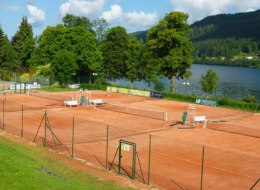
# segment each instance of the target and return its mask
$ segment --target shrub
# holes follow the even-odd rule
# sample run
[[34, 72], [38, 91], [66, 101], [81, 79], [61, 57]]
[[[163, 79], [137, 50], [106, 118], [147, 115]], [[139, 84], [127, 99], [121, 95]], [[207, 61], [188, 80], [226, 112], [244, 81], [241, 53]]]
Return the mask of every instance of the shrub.
[[243, 99], [244, 102], [251, 103], [256, 103], [256, 97], [251, 95], [246, 95]]

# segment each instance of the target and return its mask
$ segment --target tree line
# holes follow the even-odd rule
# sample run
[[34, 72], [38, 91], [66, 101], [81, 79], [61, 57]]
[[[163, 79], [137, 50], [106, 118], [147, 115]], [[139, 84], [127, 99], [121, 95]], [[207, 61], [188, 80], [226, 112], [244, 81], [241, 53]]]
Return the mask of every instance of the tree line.
[[192, 42], [186, 37], [191, 31], [187, 21], [188, 15], [181, 12], [172, 12], [166, 14], [164, 18], [156, 25], [151, 28], [147, 35], [146, 43], [132, 35], [127, 33], [126, 28], [119, 26], [109, 28], [105, 19], [98, 19], [91, 21], [87, 18], [68, 14], [62, 18], [62, 23], [55, 26], [47, 26], [40, 36], [34, 37], [32, 28], [26, 17], [23, 18], [15, 35], [9, 40], [0, 26], [0, 48], [1, 52], [0, 56], [1, 72], [5, 72], [6, 76], [11, 77], [12, 73], [27, 73], [37, 76], [46, 76], [50, 77], [51, 83], [57, 82], [61, 85], [65, 85], [69, 84], [74, 76], [87, 76], [91, 79], [95, 73], [97, 83], [106, 83], [109, 81], [124, 78], [132, 82], [138, 80], [144, 80], [149, 84], [158, 82], [159, 77], [168, 77], [171, 81], [171, 88], [173, 92], [174, 78], [183, 78], [185, 74], [191, 66], [193, 62], [192, 54], [193, 50]]

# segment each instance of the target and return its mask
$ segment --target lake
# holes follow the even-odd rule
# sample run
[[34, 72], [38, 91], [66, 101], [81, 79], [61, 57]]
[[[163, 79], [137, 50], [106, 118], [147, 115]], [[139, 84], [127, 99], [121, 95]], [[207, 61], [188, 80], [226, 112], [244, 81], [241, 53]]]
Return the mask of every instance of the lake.
[[[220, 97], [228, 97], [236, 100], [241, 99], [249, 94], [255, 96], [259, 103], [260, 99], [260, 69], [256, 68], [233, 67], [229, 66], [204, 65], [197, 64], [193, 64], [191, 69], [192, 75], [188, 80], [175, 80], [175, 92], [182, 94], [192, 94], [205, 97], [209, 95], [204, 93], [201, 89], [200, 81], [201, 75], [206, 74], [207, 70], [211, 68], [218, 74], [219, 78], [219, 82], [218, 86], [214, 95]], [[139, 82], [134, 82], [134, 87], [142, 89], [148, 89], [148, 84], [142, 81], [137, 81]], [[161, 80], [165, 87], [165, 91], [169, 91], [170, 81], [166, 78]], [[119, 80], [115, 83], [122, 85], [127, 85], [131, 83], [124, 80]]]

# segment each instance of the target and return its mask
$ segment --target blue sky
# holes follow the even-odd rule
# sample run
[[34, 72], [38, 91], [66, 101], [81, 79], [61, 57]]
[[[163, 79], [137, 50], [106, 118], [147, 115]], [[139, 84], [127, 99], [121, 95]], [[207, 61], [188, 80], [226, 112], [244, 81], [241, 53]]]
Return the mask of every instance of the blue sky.
[[0, 0], [0, 25], [10, 39], [18, 29], [19, 24], [23, 16], [26, 16], [33, 27], [33, 31], [35, 35], [40, 35], [47, 26], [54, 26], [57, 24], [61, 23], [61, 18], [67, 13], [73, 14], [79, 16], [83, 16], [87, 17], [91, 20], [97, 18], [104, 18], [109, 22], [110, 27], [118, 25], [124, 26], [128, 32], [132, 32], [136, 31], [145, 30], [151, 27], [164, 17], [165, 13], [172, 11], [182, 11], [188, 13], [190, 17], [188, 21], [190, 24], [207, 16], [223, 13], [232, 13], [252, 11], [260, 9], [260, 0], [190, 0]]

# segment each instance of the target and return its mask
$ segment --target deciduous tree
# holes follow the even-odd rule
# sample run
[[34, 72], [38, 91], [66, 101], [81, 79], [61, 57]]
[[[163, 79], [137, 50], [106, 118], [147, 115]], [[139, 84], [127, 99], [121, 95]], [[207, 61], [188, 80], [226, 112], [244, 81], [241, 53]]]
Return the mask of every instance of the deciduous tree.
[[127, 58], [128, 40], [128, 35], [125, 29], [126, 28], [124, 28], [120, 26], [116, 26], [118, 27], [114, 27], [109, 30], [105, 41], [102, 46], [102, 51], [104, 59], [103, 64], [104, 69], [107, 77], [108, 78], [113, 80], [123, 78], [126, 76], [127, 66], [126, 62]]
[[212, 94], [214, 91], [215, 93], [216, 88], [218, 84], [218, 77], [217, 73], [213, 70], [212, 69], [208, 69], [207, 73], [206, 74], [201, 76], [201, 80], [200, 81], [202, 88], [202, 89], [204, 92]]
[[193, 56], [192, 58], [193, 48], [192, 44], [187, 37], [191, 30], [187, 22], [188, 16], [187, 14], [180, 12], [171, 12], [167, 13], [164, 19], [160, 20], [158, 24], [153, 27], [148, 31], [146, 49], [150, 52], [151, 60], [155, 66], [160, 68], [158, 70], [160, 74], [169, 78], [171, 82], [170, 83], [170, 91], [173, 92], [174, 90], [174, 78], [183, 78], [184, 75], [191, 66], [193, 62]]

